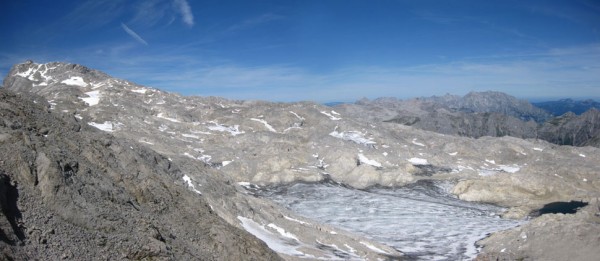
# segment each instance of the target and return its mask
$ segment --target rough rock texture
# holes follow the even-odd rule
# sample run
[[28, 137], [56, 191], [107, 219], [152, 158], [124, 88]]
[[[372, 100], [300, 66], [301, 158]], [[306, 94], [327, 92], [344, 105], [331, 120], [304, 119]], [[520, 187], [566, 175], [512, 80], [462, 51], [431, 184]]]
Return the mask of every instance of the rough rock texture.
[[470, 93], [464, 97], [449, 95], [439, 97], [421, 98], [406, 100], [400, 100], [393, 98], [381, 98], [371, 101], [364, 99], [354, 104], [344, 104], [334, 107], [341, 112], [354, 116], [365, 116], [372, 121], [381, 121], [397, 123], [439, 133], [477, 138], [485, 136], [492, 136], [496, 137], [509, 136], [524, 138], [537, 138], [537, 120], [541, 121], [549, 117], [549, 114], [542, 110], [534, 107], [525, 101], [521, 101], [505, 94], [494, 92], [485, 92], [483, 93]]
[[554, 118], [546, 122], [540, 127], [539, 132], [540, 138], [559, 145], [586, 146], [591, 146], [600, 147], [600, 111], [593, 108], [580, 115], [576, 115], [573, 113], [567, 113], [559, 117]]
[[[370, 259], [397, 257], [403, 255], [391, 248], [361, 237], [308, 220], [299, 223], [295, 221], [302, 219], [270, 202], [252, 197], [235, 182], [257, 176], [259, 181], [265, 180], [274, 182], [293, 181], [297, 179], [316, 181], [322, 178], [321, 174], [309, 175], [289, 169], [292, 163], [296, 164], [297, 159], [288, 156], [296, 144], [297, 136], [292, 140], [278, 139], [279, 133], [272, 137], [270, 132], [258, 133], [246, 139], [253, 144], [241, 143], [234, 138], [249, 131], [231, 124], [241, 119], [258, 128], [267, 127], [258, 119], [240, 117], [232, 118], [240, 111], [227, 107], [232, 103], [242, 105], [250, 110], [257, 108], [259, 114], [263, 108], [286, 108], [285, 104], [274, 105], [260, 102], [233, 102], [214, 97], [184, 97], [137, 85], [127, 81], [113, 78], [103, 73], [82, 66], [62, 63], [37, 64], [30, 61], [15, 66], [4, 82], [6, 88], [31, 97], [34, 103], [48, 105], [47, 110], [75, 122], [82, 128], [95, 127], [108, 133], [103, 136], [115, 135], [133, 145], [130, 151], [124, 145], [120, 152], [124, 157], [142, 147], [165, 156], [171, 166], [178, 166], [182, 174], [175, 176], [173, 182], [203, 195], [200, 202], [190, 199], [186, 204], [201, 205], [209, 204], [209, 208], [231, 225], [248, 231], [248, 224], [256, 223], [251, 230], [283, 257], [292, 260], [300, 258], [333, 258], [341, 251], [357, 258]], [[290, 126], [287, 131], [299, 128], [304, 121], [288, 111], [282, 111], [288, 115], [276, 123]], [[279, 230], [266, 226], [271, 224], [293, 232], [298, 239], [291, 242]], [[366, 242], [385, 250], [385, 255], [375, 251], [358, 242]], [[323, 248], [321, 244], [348, 246], [345, 250]], [[235, 255], [217, 253], [214, 258], [237, 259]], [[303, 155], [299, 160], [317, 162], [311, 155]], [[224, 238], [224, 249], [229, 244], [235, 244], [236, 240]], [[187, 209], [178, 205], [171, 208], [173, 215], [178, 215], [178, 208]], [[194, 226], [191, 222], [179, 221], [180, 226]], [[272, 175], [272, 171], [282, 172], [280, 176]], [[242, 155], [252, 156], [242, 161]], [[119, 158], [115, 164], [125, 164]], [[267, 156], [274, 160], [264, 161]], [[288, 246], [280, 249], [281, 244]], [[271, 146], [262, 146], [270, 142]], [[172, 200], [179, 200], [177, 195]], [[267, 255], [261, 259], [271, 258]]]
[[63, 259], [88, 260], [106, 259], [207, 260], [277, 260], [277, 256], [260, 241], [244, 231], [229, 225], [215, 214], [203, 198], [187, 189], [182, 180], [183, 173], [164, 157], [137, 144], [115, 138], [78, 122], [72, 116], [51, 114], [45, 101], [35, 103], [0, 88], [0, 204], [2, 211], [0, 218], [0, 259], [19, 260], [44, 259], [56, 260]]
[[[84, 126], [93, 126], [132, 143], [137, 143], [171, 159], [173, 164], [189, 176], [194, 187], [218, 214], [230, 224], [247, 230], [250, 224], [267, 234], [278, 235], [279, 231], [268, 228], [272, 223], [297, 236], [289, 250], [271, 246], [284, 258], [331, 257], [336, 254], [319, 248], [315, 241], [340, 246], [348, 243], [351, 248], [339, 250], [361, 258], [381, 258], [402, 255], [393, 250], [373, 243], [387, 254], [375, 253], [357, 242], [359, 237], [304, 219], [299, 223], [285, 217], [298, 218], [266, 201], [249, 197], [243, 187], [329, 179], [357, 188], [379, 185], [386, 187], [400, 186], [426, 179], [447, 180], [454, 184], [453, 193], [463, 200], [490, 202], [510, 208], [505, 217], [522, 218], [551, 201], [589, 200], [600, 197], [600, 149], [591, 147], [559, 146], [538, 140], [526, 140], [509, 137], [484, 137], [477, 139], [435, 133], [381, 120], [393, 118], [397, 112], [384, 106], [375, 107], [371, 110], [336, 109], [312, 103], [274, 103], [255, 101], [233, 101], [215, 97], [186, 97], [142, 86], [74, 65], [59, 63], [44, 64], [25, 63], [14, 66], [4, 82], [5, 87], [23, 93], [32, 93], [41, 95], [33, 99], [39, 103], [49, 102], [51, 111], [63, 114]], [[420, 105], [403, 107], [418, 113], [428, 110]], [[420, 100], [412, 100], [410, 104], [421, 104]], [[441, 108], [439, 112], [457, 113]], [[595, 227], [590, 232], [600, 233]], [[475, 130], [482, 127], [473, 124]], [[336, 234], [326, 232], [334, 229]]]
[[589, 205], [575, 214], [545, 214], [515, 229], [497, 233], [479, 242], [486, 246], [477, 260], [579, 260], [583, 261], [592, 260], [597, 260], [600, 255], [600, 234], [596, 232], [600, 230], [600, 202], [596, 199]]
[[526, 121], [533, 120], [537, 122], [543, 122], [552, 116], [545, 111], [538, 108], [526, 101], [517, 99], [514, 97], [501, 92], [487, 91], [485, 92], [471, 92], [462, 97], [457, 96], [447, 95], [440, 97], [424, 98], [427, 100], [432, 100], [433, 102], [441, 104], [455, 110], [467, 112], [494, 112], [513, 117]]
[[485, 136], [499, 137], [506, 136], [521, 138], [537, 138], [561, 145], [584, 146], [591, 146], [600, 147], [600, 124], [598, 120], [600, 113], [593, 108], [579, 116], [570, 113], [554, 118], [547, 112], [535, 107], [528, 103], [502, 93], [494, 92], [477, 93], [473, 92], [463, 97], [449, 95], [438, 97], [412, 99], [403, 101], [393, 98], [381, 98], [371, 101], [364, 99], [354, 104], [344, 104], [336, 106], [336, 109], [345, 114], [355, 117], [365, 117], [372, 121], [380, 121], [396, 123], [421, 129], [446, 134], [478, 138]]

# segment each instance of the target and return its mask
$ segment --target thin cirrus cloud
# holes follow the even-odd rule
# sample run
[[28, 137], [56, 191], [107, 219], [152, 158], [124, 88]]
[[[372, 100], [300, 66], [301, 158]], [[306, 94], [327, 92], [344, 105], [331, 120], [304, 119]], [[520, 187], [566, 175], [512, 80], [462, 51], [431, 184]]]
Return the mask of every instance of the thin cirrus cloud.
[[192, 64], [183, 56], [179, 58], [185, 66], [156, 70], [131, 65], [129, 72], [118, 75], [143, 84], [189, 94], [222, 96], [237, 99], [267, 99], [281, 101], [311, 100], [316, 101], [351, 101], [363, 97], [376, 98], [371, 95], [399, 97], [404, 98], [445, 94], [465, 94], [471, 91], [497, 90], [523, 98], [540, 96], [539, 89], [543, 90], [546, 97], [572, 97], [572, 93], [563, 86], [569, 86], [581, 90], [580, 96], [597, 97], [600, 92], [600, 86], [591, 83], [600, 82], [600, 46], [592, 45], [561, 49], [555, 49], [545, 52], [514, 57], [490, 57], [444, 63], [399, 67], [362, 66], [341, 68], [327, 73], [316, 73], [305, 68], [281, 65], [261, 66], [244, 66], [240, 64]]
[[194, 24], [194, 18], [191, 7], [190, 7], [189, 3], [185, 0], [175, 0], [174, 3], [176, 7], [182, 16], [183, 22], [189, 26], [193, 26]]
[[123, 23], [121, 23], [121, 26], [124, 31], [130, 36], [140, 43], [146, 45], [148, 45], [148, 43], [140, 36], [134, 31], [128, 27], [128, 26]]

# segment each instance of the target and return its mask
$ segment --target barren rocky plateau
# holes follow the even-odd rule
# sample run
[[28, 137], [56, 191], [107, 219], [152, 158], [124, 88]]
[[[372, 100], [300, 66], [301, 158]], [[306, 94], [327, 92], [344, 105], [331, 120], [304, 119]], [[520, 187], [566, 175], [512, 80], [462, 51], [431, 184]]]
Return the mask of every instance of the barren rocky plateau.
[[[14, 66], [2, 84], [0, 144], [2, 151], [0, 167], [2, 215], [0, 219], [0, 245], [4, 259], [200, 259], [204, 260], [339, 259], [339, 251], [351, 259], [404, 259], [403, 253], [364, 237], [299, 216], [267, 200], [252, 196], [245, 188], [329, 180], [360, 189], [376, 186], [397, 188], [423, 180], [444, 181], [451, 183], [450, 192], [461, 200], [491, 203], [507, 208], [503, 218], [529, 219], [524, 225], [494, 234], [478, 243], [482, 246], [478, 260], [592, 260], [600, 255], [600, 152], [596, 147], [561, 146], [540, 139], [484, 136], [476, 138], [438, 133], [382, 120], [381, 116], [334, 108], [310, 102], [278, 103], [259, 101], [237, 101], [214, 97], [184, 96], [132, 83], [80, 65], [61, 63], [39, 64], [30, 61]], [[574, 214], [545, 214], [538, 217], [529, 215], [550, 202], [582, 201], [589, 203]], [[286, 239], [289, 244], [265, 241], [265, 235]]]

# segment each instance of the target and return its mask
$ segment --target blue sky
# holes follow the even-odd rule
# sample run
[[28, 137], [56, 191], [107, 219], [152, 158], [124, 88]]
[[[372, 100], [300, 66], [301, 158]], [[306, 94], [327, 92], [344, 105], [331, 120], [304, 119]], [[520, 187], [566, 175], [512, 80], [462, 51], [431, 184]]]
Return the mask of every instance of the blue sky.
[[356, 100], [362, 97], [373, 98], [387, 96], [403, 98], [450, 94], [464, 95], [470, 91], [498, 90], [519, 97], [539, 100], [565, 97], [580, 98], [600, 98], [600, 2], [592, 0], [538, 1], [381, 0], [363, 1], [346, 0], [252, 1], [135, 0], [43, 1], [1, 1], [0, 33], [0, 74], [5, 75], [13, 64], [30, 59], [36, 62], [63, 61], [82, 64], [137, 83], [187, 95], [219, 96], [235, 99], [257, 99], [279, 101], [311, 100], [319, 102]]

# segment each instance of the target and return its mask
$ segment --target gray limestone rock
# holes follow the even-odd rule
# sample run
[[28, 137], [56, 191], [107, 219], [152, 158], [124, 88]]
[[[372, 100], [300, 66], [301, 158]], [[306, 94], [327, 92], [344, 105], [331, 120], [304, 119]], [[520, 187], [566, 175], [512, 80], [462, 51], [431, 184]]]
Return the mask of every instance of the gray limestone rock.
[[[377, 244], [388, 254], [377, 253], [358, 243], [367, 239], [300, 218], [268, 201], [252, 197], [245, 187], [331, 180], [357, 188], [401, 186], [423, 180], [444, 180], [453, 185], [452, 192], [460, 199], [493, 203], [509, 208], [506, 217], [522, 218], [533, 210], [553, 201], [590, 200], [600, 196], [599, 168], [600, 154], [599, 148], [560, 146], [540, 140], [485, 136], [534, 129], [538, 126], [532, 121], [517, 125], [521, 117], [536, 119], [543, 116], [533, 109], [481, 111], [492, 102], [491, 98], [475, 103], [475, 96], [457, 103], [453, 97], [443, 98], [454, 107], [440, 107], [434, 103], [411, 99], [403, 105], [386, 106], [396, 101], [381, 100], [371, 107], [352, 106], [328, 107], [308, 102], [292, 103], [274, 103], [255, 101], [235, 101], [214, 97], [181, 96], [110, 77], [96, 71], [62, 63], [40, 64], [26, 63], [16, 65], [4, 81], [4, 87], [30, 97], [39, 110], [68, 122], [62, 129], [41, 125], [33, 129], [25, 122], [7, 116], [0, 124], [4, 130], [0, 139], [11, 154], [11, 178], [36, 189], [40, 199], [57, 201], [72, 213], [59, 216], [75, 226], [86, 224], [80, 213], [94, 213], [97, 217], [92, 228], [108, 230], [102, 236], [112, 238], [110, 228], [155, 219], [142, 215], [134, 222], [123, 218], [107, 219], [102, 205], [81, 210], [81, 193], [120, 204], [121, 208], [146, 209], [167, 215], [178, 225], [150, 223], [160, 232], [148, 226], [127, 231], [146, 239], [140, 241], [142, 253], [126, 253], [133, 258], [164, 253], [169, 254], [180, 248], [162, 247], [160, 237], [169, 241], [161, 226], [175, 228], [184, 224], [206, 230], [210, 242], [218, 255], [240, 240], [256, 243], [254, 237], [222, 235], [208, 228], [202, 220], [213, 212], [232, 226], [248, 230], [266, 242], [265, 234], [286, 242], [285, 235], [268, 224], [293, 232], [297, 239], [291, 248], [275, 248], [281, 257], [291, 260], [307, 257], [333, 257], [332, 253], [314, 242], [339, 246], [347, 244], [357, 251], [356, 258], [401, 257], [401, 253]], [[482, 137], [476, 139], [421, 130], [416, 125], [428, 121], [435, 126], [448, 126], [449, 134], [462, 129]], [[81, 174], [106, 177], [95, 182], [118, 192], [104, 192], [84, 183]], [[94, 138], [65, 138], [89, 132], [92, 127], [106, 132]], [[64, 189], [86, 185], [73, 199], [64, 199], [74, 191]], [[41, 141], [53, 145], [56, 151], [37, 150]], [[146, 181], [149, 176], [162, 176], [162, 186]], [[384, 121], [390, 119], [414, 123], [410, 126]], [[253, 245], [253, 253], [263, 253], [259, 245]], [[516, 258], [532, 254], [534, 249], [520, 253]], [[158, 197], [153, 191], [160, 191], [170, 196]], [[111, 240], [96, 239], [101, 244], [110, 244]], [[510, 106], [521, 102], [505, 99]], [[134, 243], [126, 241], [122, 247], [126, 249]], [[507, 98], [493, 93], [488, 97]], [[432, 106], [438, 116], [430, 116]], [[511, 111], [523, 114], [506, 116]], [[175, 237], [184, 241], [193, 237]], [[91, 162], [101, 165], [92, 169]], [[185, 247], [198, 247], [191, 242]], [[398, 118], [400, 114], [411, 117]]]

